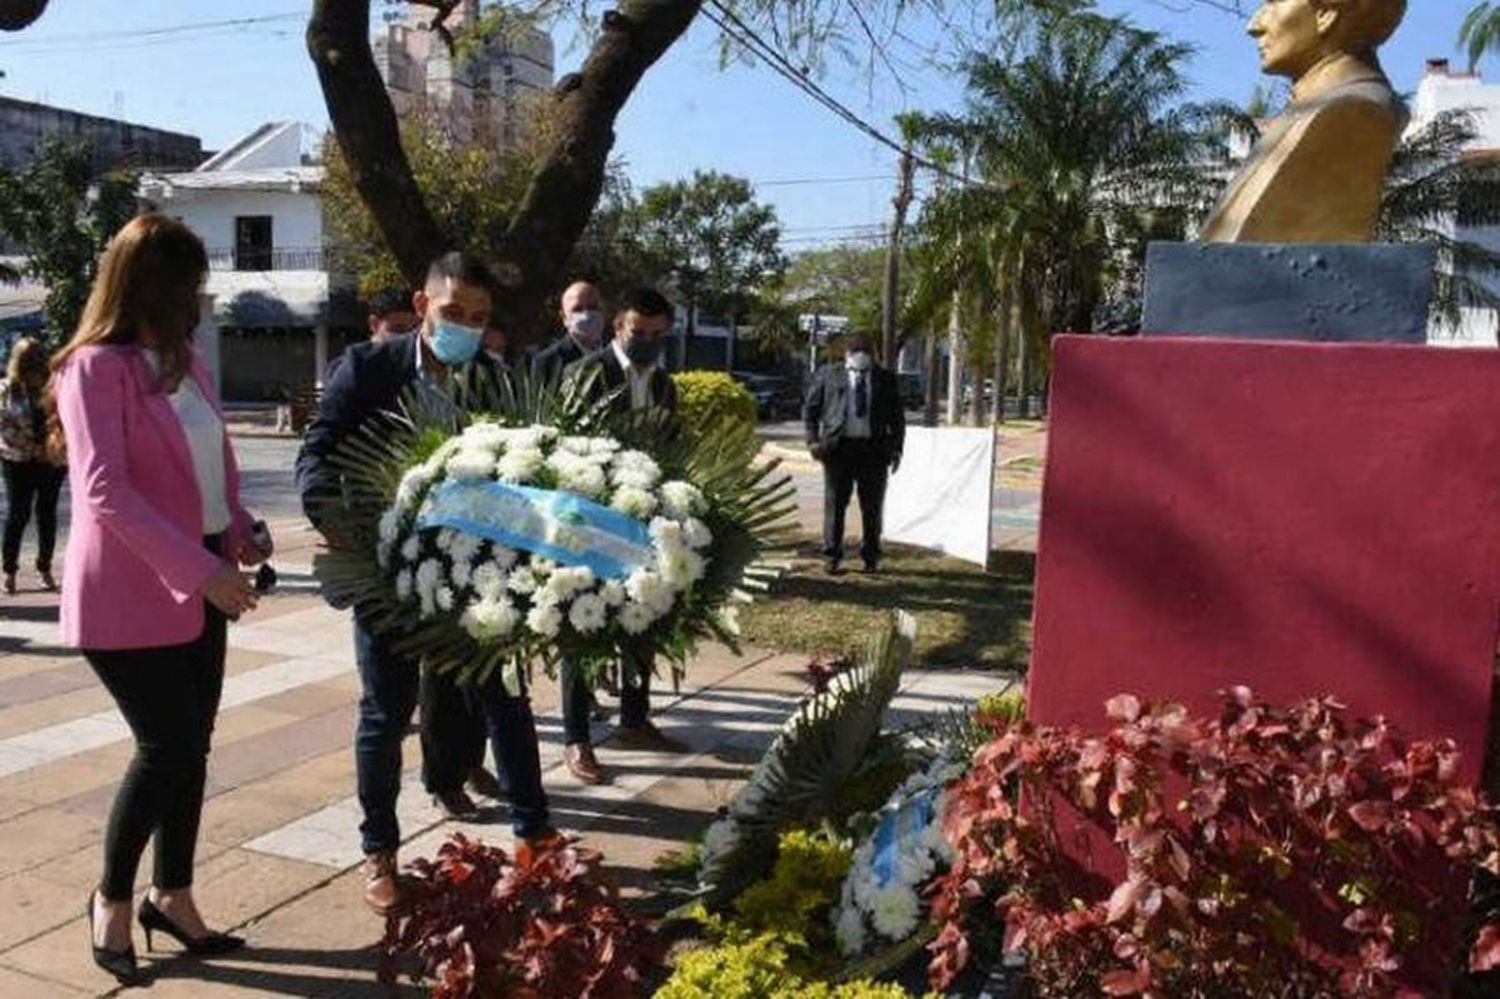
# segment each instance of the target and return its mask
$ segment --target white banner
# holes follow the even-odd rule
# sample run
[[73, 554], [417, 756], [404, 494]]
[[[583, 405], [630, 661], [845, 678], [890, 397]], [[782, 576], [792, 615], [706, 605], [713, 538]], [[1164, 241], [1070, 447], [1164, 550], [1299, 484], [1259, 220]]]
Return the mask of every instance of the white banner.
[[988, 563], [991, 542], [992, 502], [995, 461], [995, 434], [989, 429], [908, 427], [902, 464], [891, 480], [885, 510], [884, 537], [984, 565]]

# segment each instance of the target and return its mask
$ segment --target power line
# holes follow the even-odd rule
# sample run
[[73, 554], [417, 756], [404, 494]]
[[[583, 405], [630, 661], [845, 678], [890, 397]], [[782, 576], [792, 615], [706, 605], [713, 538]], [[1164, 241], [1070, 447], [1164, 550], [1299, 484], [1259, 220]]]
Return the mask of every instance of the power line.
[[287, 11], [281, 13], [215, 21], [196, 22], [151, 28], [110, 31], [81, 32], [53, 35], [45, 38], [25, 37], [12, 41], [0, 42], [0, 47], [12, 48], [36, 45], [70, 43], [85, 43], [93, 41], [109, 41], [132, 38], [157, 37], [211, 29], [234, 28], [274, 22], [306, 18], [306, 11]]
[[838, 177], [781, 179], [760, 181], [751, 181], [757, 187], [767, 187], [813, 185], [825, 185], [887, 181], [896, 179], [897, 174], [877, 174], [873, 175]]

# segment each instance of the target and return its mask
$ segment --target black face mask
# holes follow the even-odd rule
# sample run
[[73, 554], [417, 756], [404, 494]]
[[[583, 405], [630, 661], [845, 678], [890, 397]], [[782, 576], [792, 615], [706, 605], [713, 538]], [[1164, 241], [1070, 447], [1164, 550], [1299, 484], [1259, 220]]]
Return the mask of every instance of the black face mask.
[[650, 341], [632, 337], [624, 346], [624, 352], [633, 364], [644, 367], [655, 364], [661, 356], [663, 348], [662, 342], [658, 340]]

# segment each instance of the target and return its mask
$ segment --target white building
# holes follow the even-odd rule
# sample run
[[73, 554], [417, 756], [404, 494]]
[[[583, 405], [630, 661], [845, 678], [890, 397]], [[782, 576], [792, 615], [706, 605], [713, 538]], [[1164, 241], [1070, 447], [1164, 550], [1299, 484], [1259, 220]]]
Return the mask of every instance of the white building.
[[[1446, 58], [1429, 61], [1412, 103], [1412, 130], [1419, 129], [1440, 113], [1455, 110], [1467, 110], [1473, 114], [1479, 136], [1467, 154], [1475, 157], [1500, 156], [1500, 85], [1486, 84], [1480, 74], [1455, 71]], [[1457, 329], [1434, 324], [1428, 340], [1435, 345], [1496, 347], [1499, 341], [1500, 319], [1492, 309], [1467, 308]], [[1500, 252], [1500, 227], [1460, 227], [1455, 223], [1457, 237]]]
[[316, 136], [309, 128], [293, 121], [266, 123], [190, 172], [143, 175], [140, 197], [156, 209], [181, 219], [203, 239], [211, 260], [206, 292], [214, 298], [214, 317], [220, 329], [223, 392], [230, 400], [273, 399], [313, 384], [333, 354], [361, 323], [350, 282], [331, 277], [327, 265], [325, 224], [321, 193], [324, 169], [315, 162]]
[[[517, 112], [528, 95], [549, 91], [553, 85], [555, 49], [548, 33], [526, 27], [491, 38], [480, 50], [457, 61], [440, 35], [430, 27], [432, 9], [408, 6], [405, 14], [392, 14], [372, 42], [376, 62], [399, 117], [425, 108], [443, 120], [461, 142], [472, 138], [476, 127], [487, 125], [502, 144], [516, 142], [523, 119]], [[482, 17], [481, 0], [463, 0], [444, 24], [452, 33]]]

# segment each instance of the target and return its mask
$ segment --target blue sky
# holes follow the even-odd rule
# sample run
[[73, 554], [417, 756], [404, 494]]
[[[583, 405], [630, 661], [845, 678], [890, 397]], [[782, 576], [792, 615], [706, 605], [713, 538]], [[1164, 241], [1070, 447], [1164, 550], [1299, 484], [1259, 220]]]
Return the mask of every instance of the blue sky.
[[[297, 119], [323, 126], [327, 115], [300, 37], [307, 0], [216, 0], [211, 4], [174, 0], [54, 0], [46, 17], [23, 35], [0, 35], [0, 93], [108, 116], [120, 109], [129, 120], [198, 134], [208, 148], [218, 148], [264, 120]], [[765, 68], [739, 65], [720, 72], [715, 31], [701, 21], [649, 74], [619, 120], [617, 148], [638, 185], [678, 177], [698, 167], [748, 176], [779, 210], [792, 250], [856, 232], [887, 217], [895, 155], [833, 117]], [[1186, 0], [1104, 0], [1104, 7], [1198, 47], [1190, 72], [1201, 96], [1245, 100], [1259, 78], [1253, 44], [1243, 35], [1243, 19], [1191, 6]], [[913, 48], [898, 47], [894, 57], [913, 64], [902, 72], [905, 90], [884, 74], [834, 62], [823, 86], [867, 120], [889, 130], [892, 116], [903, 110], [954, 107], [962, 95], [958, 82], [938, 70], [919, 65]], [[1385, 53], [1386, 68], [1400, 89], [1413, 89], [1429, 56], [1456, 56], [1456, 36], [1469, 0], [1411, 0], [1407, 21]], [[116, 34], [198, 22], [280, 14], [287, 18], [239, 28], [126, 37]], [[924, 45], [948, 40], [952, 33], [934, 21], [908, 23], [907, 33]], [[583, 52], [561, 40], [559, 72], [575, 67]]]

